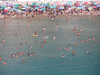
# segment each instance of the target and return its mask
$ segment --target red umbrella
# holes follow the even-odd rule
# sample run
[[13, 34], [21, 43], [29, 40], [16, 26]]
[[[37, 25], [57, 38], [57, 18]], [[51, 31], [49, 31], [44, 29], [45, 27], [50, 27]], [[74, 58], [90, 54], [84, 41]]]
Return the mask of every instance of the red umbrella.
[[92, 6], [92, 8], [96, 8], [96, 6]]
[[75, 4], [76, 7], [81, 6], [79, 4]]
[[3, 11], [6, 12], [9, 10], [7, 9], [5, 10]]
[[84, 2], [84, 4], [88, 4], [88, 2]]

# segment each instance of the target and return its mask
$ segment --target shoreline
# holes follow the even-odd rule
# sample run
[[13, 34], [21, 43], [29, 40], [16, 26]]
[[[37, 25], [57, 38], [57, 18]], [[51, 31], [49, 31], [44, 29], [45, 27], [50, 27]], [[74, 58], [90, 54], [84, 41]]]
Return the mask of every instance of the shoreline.
[[[100, 16], [100, 14], [95, 14], [91, 15], [89, 14], [83, 14], [77, 15], [75, 14], [71, 15], [67, 15], [63, 14], [63, 15], [56, 16], [55, 18], [66, 17], [66, 18], [69, 17], [77, 17], [90, 16]], [[34, 17], [32, 18], [51, 18], [46, 15], [37, 15]], [[18, 16], [18, 18], [28, 18], [29, 16], [24, 15], [22, 16]], [[13, 17], [8, 17], [4, 20], [17, 18], [16, 16]], [[3, 18], [5, 17], [0, 15], [0, 19], [5, 19]]]

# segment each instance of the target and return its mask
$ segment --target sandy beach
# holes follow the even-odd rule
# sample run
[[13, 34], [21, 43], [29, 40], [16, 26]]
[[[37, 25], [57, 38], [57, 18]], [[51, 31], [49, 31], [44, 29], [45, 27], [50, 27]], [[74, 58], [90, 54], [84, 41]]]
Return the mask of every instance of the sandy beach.
[[[87, 16], [96, 15], [100, 15], [100, 11], [95, 11], [97, 12], [93, 11], [91, 15], [90, 12], [86, 13], [82, 12], [84, 13], [77, 13], [79, 14], [75, 13], [71, 14], [72, 13], [68, 14], [64, 13], [65, 14], [60, 14], [60, 15], [56, 17], [61, 17], [74, 16], [85, 16], [89, 15]], [[2, 1], [4, 2], [0, 2], [1, 7], [2, 5], [6, 5], [7, 3], [10, 4], [14, 4], [12, 5], [19, 4], [24, 5], [28, 2], [27, 1], [23, 2], [25, 1], [20, 2], [16, 1]], [[55, 4], [55, 1], [30, 1], [29, 0], [28, 5], [30, 5], [35, 2], [40, 3], [44, 3], [42, 4], [46, 3], [50, 3], [51, 6], [54, 2]], [[35, 15], [35, 17], [41, 18], [46, 17], [49, 15], [46, 13], [43, 14], [45, 15], [39, 14], [41, 15]], [[63, 4], [69, 2], [67, 1], [57, 1], [58, 4]], [[23, 14], [23, 16], [18, 16], [21, 17], [27, 17], [26, 14]], [[77, 1], [69, 1], [73, 3], [72, 5], [75, 5], [73, 4]], [[0, 18], [4, 18], [4, 15], [0, 15]], [[16, 17], [16, 14], [15, 16], [11, 16], [12, 18]], [[90, 3], [90, 1], [87, 2]], [[9, 16], [9, 18], [10, 18], [10, 17]]]

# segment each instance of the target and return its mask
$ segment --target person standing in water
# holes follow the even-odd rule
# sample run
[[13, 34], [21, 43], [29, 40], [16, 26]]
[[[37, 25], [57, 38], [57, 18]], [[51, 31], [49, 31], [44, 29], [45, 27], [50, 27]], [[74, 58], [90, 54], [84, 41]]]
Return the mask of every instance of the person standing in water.
[[76, 25], [74, 28], [74, 31], [76, 31]]
[[73, 55], [75, 55], [75, 51], [73, 51]]
[[43, 32], [45, 32], [45, 27], [43, 27]]
[[3, 43], [6, 41], [3, 39], [2, 42]]
[[35, 32], [35, 35], [37, 35], [37, 32]]
[[56, 32], [58, 30], [58, 26], [56, 24]]
[[93, 41], [95, 41], [95, 37], [93, 35]]
[[17, 36], [17, 32], [16, 31], [15, 36]]

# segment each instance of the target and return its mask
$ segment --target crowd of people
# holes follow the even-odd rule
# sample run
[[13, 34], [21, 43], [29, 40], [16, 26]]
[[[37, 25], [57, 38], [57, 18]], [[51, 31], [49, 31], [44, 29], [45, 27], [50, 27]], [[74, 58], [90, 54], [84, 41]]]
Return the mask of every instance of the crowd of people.
[[78, 15], [82, 14], [84, 15], [86, 14], [91, 15], [95, 14], [98, 15], [100, 14], [99, 10], [100, 12], [100, 5], [99, 1], [97, 2], [92, 3], [94, 2], [88, 2], [90, 3], [86, 2], [77, 1], [72, 4], [66, 3], [62, 4], [55, 2], [53, 4], [47, 3], [39, 3], [35, 2], [31, 4], [28, 4], [28, 2], [24, 5], [19, 4], [13, 5], [12, 3], [12, 5], [8, 3], [7, 4], [0, 7], [1, 10], [0, 11], [1, 15], [4, 15], [4, 18], [9, 17], [24, 16], [22, 15], [26, 16], [35, 17], [38, 15], [41, 15], [42, 13], [42, 16], [45, 15], [48, 17], [49, 17], [53, 18], [58, 16], [62, 14], [69, 15], [74, 15], [74, 14]]
[[[66, 7], [65, 6], [64, 4], [64, 9], [59, 10], [59, 7], [55, 9], [47, 8], [45, 11], [46, 14], [47, 12], [52, 19], [54, 16], [56, 17], [58, 15], [60, 14], [58, 13], [63, 14], [63, 11], [65, 14], [65, 10], [69, 10], [67, 9], [71, 7], [70, 6]], [[31, 13], [31, 17], [34, 17], [36, 15], [44, 14], [44, 11], [34, 10], [29, 9], [25, 9], [24, 14], [25, 12], [26, 16], [29, 16]], [[21, 13], [14, 11], [12, 12], [8, 11], [4, 13], [4, 8], [1, 13], [3, 14], [7, 14], [5, 15], [9, 16], [13, 14], [17, 14], [15, 15], [20, 16], [18, 15], [22, 16], [23, 15], [22, 11]], [[17, 52], [16, 54], [12, 54], [11, 56], [12, 58], [24, 55], [24, 52]], [[41, 48], [43, 48], [43, 44], [47, 42], [47, 39], [45, 39], [50, 37], [47, 36], [42, 37], [44, 38], [43, 42], [41, 43], [42, 42], [38, 43], [41, 44]], [[73, 12], [74, 12], [78, 13], [82, 11], [83, 10], [73, 10], [73, 9], [69, 12], [67, 12], [73, 14]], [[75, 35], [79, 37], [81, 33], [82, 29], [81, 27], [79, 30], [78, 28], [79, 32]], [[34, 51], [33, 53], [29, 53], [29, 51], [27, 51], [27, 55], [30, 56], [34, 56], [35, 55]], [[29, 26], [30, 21], [33, 19], [29, 17], [28, 19], [27, 26]], [[77, 29], [76, 26], [75, 26], [72, 31], [72, 33], [75, 33]], [[34, 37], [38, 37], [38, 34], [35, 30]], [[46, 29], [46, 25], [44, 28], [43, 26], [43, 33], [45, 33]], [[98, 41], [96, 39], [95, 41], [95, 36], [94, 35], [92, 40], [96, 42]], [[55, 28], [56, 32], [58, 30], [58, 26], [56, 24]], [[74, 57], [75, 54], [75, 51], [73, 49], [72, 53]], [[5, 43], [5, 39], [2, 39], [2, 43], [4, 44]], [[68, 47], [65, 47], [65, 50], [68, 51], [69, 50]], [[61, 54], [61, 57], [66, 57], [66, 55]], [[53, 36], [53, 40], [56, 40], [56, 38], [57, 37]], [[88, 40], [84, 40], [87, 42], [91, 41], [90, 40], [90, 37]], [[6, 61], [2, 63], [4, 64], [5, 66], [7, 62], [8, 61]], [[15, 32], [15, 38], [17, 36], [17, 32]], [[77, 42], [76, 43], [75, 41], [74, 46], [77, 46]], [[20, 27], [20, 23], [18, 22], [18, 27]], [[83, 41], [81, 38], [80, 42], [83, 43]], [[88, 52], [87, 50], [86, 53], [90, 54], [89, 50]], [[51, 54], [51, 57], [55, 57], [55, 56]], [[57, 48], [60, 50], [61, 50], [61, 47]], [[2, 60], [1, 56], [0, 58], [0, 62]], [[28, 41], [26, 41], [26, 44], [28, 44]], [[31, 49], [31, 46], [29, 46], [29, 49]], [[17, 46], [17, 51], [19, 49]], [[24, 61], [22, 60], [21, 62], [23, 63]], [[26, 63], [28, 61], [26, 60], [25, 60]], [[1, 46], [5, 46], [3, 45], [1, 44]], [[33, 8], [35, 8], [34, 5]], [[97, 11], [97, 10], [98, 9], [94, 10]], [[22, 43], [19, 44], [22, 45]], [[70, 46], [70, 44], [67, 45]], [[91, 45], [94, 46], [94, 45], [95, 44]], [[55, 13], [56, 15], [54, 15]], [[18, 18], [16, 19], [18, 20]], [[28, 6], [28, 3], [27, 4]], [[36, 41], [37, 43], [37, 40]], [[71, 50], [71, 47], [70, 48]]]

